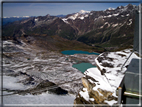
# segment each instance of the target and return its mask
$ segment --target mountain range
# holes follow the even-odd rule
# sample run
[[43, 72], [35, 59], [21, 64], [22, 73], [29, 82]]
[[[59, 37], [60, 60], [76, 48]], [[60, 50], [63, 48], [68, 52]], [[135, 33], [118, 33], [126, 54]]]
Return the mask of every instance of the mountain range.
[[14, 22], [15, 21], [16, 21], [29, 18], [29, 16], [25, 16], [21, 17], [17, 16], [12, 16], [14, 17], [5, 17], [2, 19], [3, 21], [2, 20], [3, 24], [2, 22], [3, 25]]
[[107, 51], [112, 51], [124, 49], [133, 47], [134, 30], [135, 18], [135, 13], [137, 9], [138, 11], [138, 6], [132, 5], [133, 4], [129, 4], [126, 6], [120, 6], [115, 9], [113, 8], [109, 8], [103, 11], [88, 11], [82, 10], [76, 13], [69, 14], [65, 16], [61, 15], [60, 17], [56, 16], [51, 16], [48, 14], [45, 16], [31, 17], [11, 23], [4, 25], [2, 29], [2, 35], [3, 33], [2, 39], [5, 40], [10, 39], [16, 41], [17, 43], [21, 43], [21, 41], [38, 46], [39, 47], [45, 48], [51, 50], [59, 50], [59, 51], [67, 49], [71, 49], [71, 48], [79, 50], [85, 49], [89, 49], [89, 51], [94, 51], [101, 52], [109, 50]]

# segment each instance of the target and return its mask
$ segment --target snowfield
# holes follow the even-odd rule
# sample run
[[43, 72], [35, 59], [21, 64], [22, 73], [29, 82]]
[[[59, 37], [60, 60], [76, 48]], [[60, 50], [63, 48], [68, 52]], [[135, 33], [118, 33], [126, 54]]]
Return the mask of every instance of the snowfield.
[[34, 106], [39, 105], [43, 106], [42, 105], [46, 106], [47, 103], [47, 106], [59, 104], [59, 105], [62, 104], [60, 105], [67, 104], [73, 104], [75, 97], [76, 96], [68, 95], [60, 95], [48, 94], [48, 92], [44, 93], [43, 93], [39, 95], [29, 95], [31, 94], [26, 95], [22, 96], [24, 95], [19, 95], [15, 94], [17, 95], [4, 96], [3, 99], [5, 107], [6, 106], [10, 106], [8, 105], [13, 106], [15, 105], [16, 106], [20, 105], [18, 106], [22, 105], [27, 106], [32, 105]]
[[5, 89], [18, 90], [22, 90], [27, 88], [28, 87], [22, 84], [23, 83], [18, 83], [19, 79], [18, 81], [18, 78], [13, 77], [9, 76], [5, 76], [4, 74], [3, 79], [3, 88]]

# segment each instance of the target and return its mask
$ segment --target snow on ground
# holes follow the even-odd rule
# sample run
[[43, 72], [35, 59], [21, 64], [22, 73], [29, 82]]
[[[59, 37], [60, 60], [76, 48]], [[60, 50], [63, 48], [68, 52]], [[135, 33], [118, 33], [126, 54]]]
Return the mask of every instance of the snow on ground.
[[[109, 83], [108, 82], [108, 81], [105, 77], [101, 75], [101, 72], [97, 69], [99, 68], [91, 68], [87, 69], [84, 73], [84, 74], [89, 76], [93, 78], [97, 81], [99, 81], [95, 83], [99, 84], [98, 83], [101, 85], [96, 85], [93, 89], [93, 90], [97, 90], [98, 88], [108, 91], [112, 91], [112, 89]], [[105, 83], [105, 88], [104, 86]]]
[[105, 102], [109, 104], [111, 106], [116, 103], [118, 102], [114, 100], [109, 101], [105, 100]]
[[8, 40], [10, 41], [3, 41], [3, 46], [8, 45], [13, 45], [12, 41]]
[[5, 76], [4, 74], [3, 79], [3, 88], [5, 89], [18, 90], [23, 90], [27, 88], [28, 87], [22, 84], [23, 83], [18, 83], [19, 79], [18, 81], [18, 78], [13, 77], [9, 76]]
[[14, 95], [6, 96], [3, 97], [4, 105], [13, 105], [11, 104], [19, 105], [17, 104], [21, 105], [24, 104], [24, 106], [28, 105], [29, 104], [33, 104], [35, 106], [37, 104], [47, 104], [49, 106], [51, 104], [73, 104], [75, 97], [71, 95], [62, 95], [48, 94], [48, 92], [44, 93], [43, 93], [39, 95], [29, 95], [31, 94], [26, 95], [22, 96], [24, 95], [17, 95], [19, 94]]
[[83, 88], [83, 91], [80, 91], [79, 93], [81, 96], [82, 97], [87, 101], [89, 101], [89, 95], [87, 89], [88, 88]]
[[129, 14], [126, 14], [126, 16], [129, 16]]

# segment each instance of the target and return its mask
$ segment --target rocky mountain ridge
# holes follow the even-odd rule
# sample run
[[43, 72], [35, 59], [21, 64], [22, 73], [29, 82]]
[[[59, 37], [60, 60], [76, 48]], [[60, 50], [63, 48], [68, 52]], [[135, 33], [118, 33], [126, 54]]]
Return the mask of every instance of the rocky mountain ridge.
[[[96, 68], [91, 68], [87, 69], [84, 73], [84, 77], [82, 77], [82, 81], [83, 87], [78, 93], [75, 100], [74, 101], [74, 107], [77, 107], [77, 104], [79, 104], [83, 107], [87, 105], [91, 107], [96, 106], [117, 106], [118, 102], [118, 96], [116, 92], [116, 91], [124, 77], [127, 67], [131, 61], [131, 59], [135, 58], [139, 59], [141, 58], [137, 56], [136, 53], [133, 53], [132, 55], [125, 65], [121, 71], [122, 64], [127, 60], [127, 59], [132, 50], [129, 49], [127, 50], [120, 51], [114, 52], [107, 52], [100, 54], [96, 59], [95, 57]], [[94, 105], [95, 104], [97, 105]]]

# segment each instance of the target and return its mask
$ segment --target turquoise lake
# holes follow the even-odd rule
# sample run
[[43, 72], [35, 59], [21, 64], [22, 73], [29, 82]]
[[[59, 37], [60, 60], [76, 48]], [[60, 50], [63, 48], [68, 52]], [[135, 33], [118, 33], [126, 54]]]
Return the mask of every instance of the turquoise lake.
[[99, 53], [91, 52], [93, 53], [87, 52], [89, 51], [84, 51], [72, 50], [68, 50], [60, 52], [65, 55], [69, 55], [80, 54], [86, 54], [91, 55], [92, 54], [99, 55]]
[[[89, 68], [95, 67], [97, 66], [95, 66], [90, 63], [78, 63], [80, 64], [75, 64], [71, 67], [73, 67], [77, 69], [83, 73]], [[63, 51], [60, 53], [67, 55], [81, 54], [86, 54], [90, 55], [94, 54], [95, 55], [99, 55], [99, 53], [92, 52], [92, 53], [85, 51], [69, 50], [65, 50], [67, 51]]]
[[80, 63], [78, 64], [74, 64], [72, 67], [76, 68], [83, 73], [89, 68], [95, 67], [97, 67], [89, 63]]

